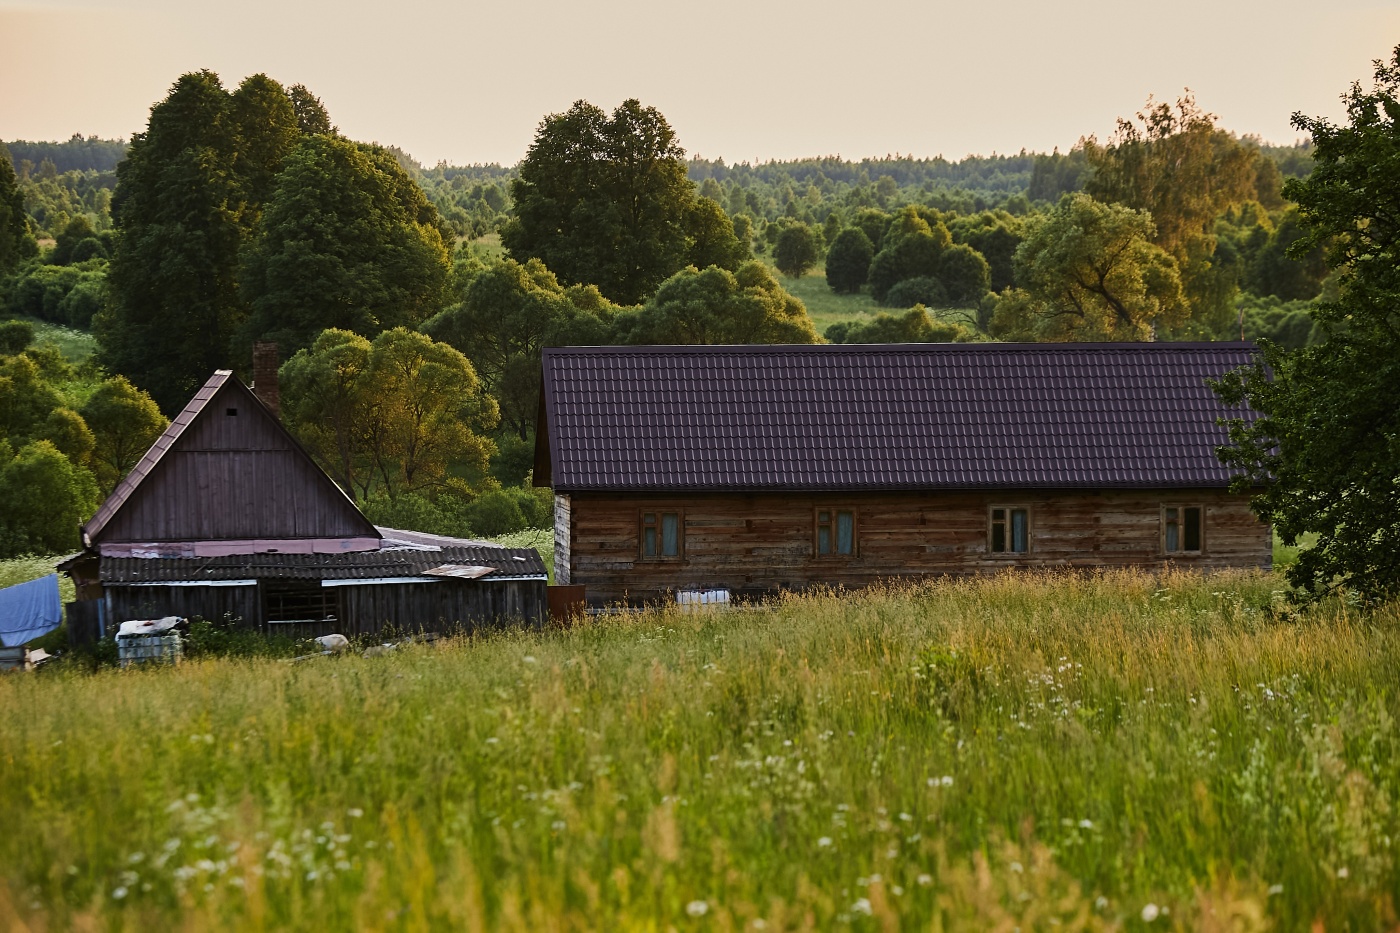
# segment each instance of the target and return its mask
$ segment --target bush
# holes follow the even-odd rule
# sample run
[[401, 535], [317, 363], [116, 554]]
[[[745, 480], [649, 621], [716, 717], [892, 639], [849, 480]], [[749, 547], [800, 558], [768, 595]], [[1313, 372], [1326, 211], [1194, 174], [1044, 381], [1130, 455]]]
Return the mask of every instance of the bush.
[[528, 526], [528, 520], [514, 491], [502, 489], [489, 492], [479, 497], [464, 509], [467, 523], [474, 535], [492, 537], [522, 530]]
[[33, 342], [35, 334], [33, 325], [24, 321], [13, 320], [0, 323], [0, 356], [19, 354]]
[[911, 308], [917, 305], [936, 308], [947, 306], [948, 296], [943, 284], [937, 279], [932, 277], [916, 277], [899, 282], [889, 290], [884, 303], [889, 307], [900, 308]]
[[874, 247], [866, 233], [857, 226], [842, 231], [837, 235], [828, 252], [826, 260], [826, 277], [828, 285], [837, 293], [856, 293], [868, 279], [870, 265], [874, 255]]

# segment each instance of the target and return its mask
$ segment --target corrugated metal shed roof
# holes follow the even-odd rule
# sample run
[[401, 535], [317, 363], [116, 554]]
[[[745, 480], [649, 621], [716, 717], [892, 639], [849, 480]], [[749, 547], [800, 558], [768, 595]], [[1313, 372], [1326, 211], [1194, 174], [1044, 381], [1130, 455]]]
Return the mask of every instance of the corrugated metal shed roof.
[[565, 348], [545, 350], [543, 391], [552, 484], [558, 491], [610, 491], [1170, 487], [1224, 487], [1231, 475], [1214, 454], [1228, 437], [1216, 419], [1253, 416], [1248, 410], [1225, 408], [1206, 383], [1253, 360], [1255, 348], [1245, 343], [1153, 343], [1149, 344], [972, 344]]
[[253, 579], [387, 579], [422, 575], [426, 571], [446, 565], [481, 566], [493, 568], [493, 574], [481, 578], [528, 576], [544, 577], [546, 572], [542, 559], [533, 548], [445, 547], [433, 550], [399, 549], [331, 554], [270, 554], [236, 555], [212, 558], [104, 558], [101, 564], [100, 577], [103, 583], [114, 584], [209, 581]]

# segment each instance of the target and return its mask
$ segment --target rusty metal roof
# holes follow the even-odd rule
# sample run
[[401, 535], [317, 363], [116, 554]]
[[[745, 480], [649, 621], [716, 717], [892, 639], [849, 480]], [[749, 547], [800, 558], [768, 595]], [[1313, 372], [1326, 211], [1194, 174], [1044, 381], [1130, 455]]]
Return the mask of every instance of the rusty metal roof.
[[267, 554], [237, 555], [209, 558], [102, 558], [99, 578], [106, 584], [164, 583], [256, 579], [321, 579], [325, 580], [382, 579], [418, 576], [445, 565], [490, 568], [492, 572], [480, 578], [488, 581], [493, 577], [546, 577], [546, 569], [538, 552], [531, 548], [445, 547], [435, 549], [395, 548], [372, 551], [329, 554]]
[[1224, 487], [1232, 474], [1214, 455], [1228, 437], [1217, 418], [1253, 418], [1249, 410], [1226, 408], [1206, 383], [1255, 359], [1255, 348], [1246, 343], [810, 345], [806, 346], [691, 346], [563, 348], [544, 350], [542, 398], [546, 425], [540, 432], [536, 476], [560, 491], [613, 491], [1072, 488], [1128, 487], [1157, 488]]

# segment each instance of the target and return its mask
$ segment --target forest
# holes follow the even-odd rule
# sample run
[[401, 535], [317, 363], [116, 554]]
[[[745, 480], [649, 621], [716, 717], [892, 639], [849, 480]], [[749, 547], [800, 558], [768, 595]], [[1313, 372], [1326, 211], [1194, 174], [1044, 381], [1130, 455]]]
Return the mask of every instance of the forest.
[[1105, 141], [1086, 136], [1069, 152], [935, 158], [818, 158], [750, 164], [691, 158], [661, 112], [632, 99], [609, 111], [584, 101], [541, 120], [534, 142], [517, 165], [424, 166], [400, 149], [346, 139], [312, 91], [255, 74], [232, 88], [208, 70], [181, 76], [129, 142], [76, 135], [64, 142], [8, 141], [0, 171], [0, 482], [17, 493], [0, 506], [0, 556], [74, 547], [74, 528], [216, 367], [249, 375], [252, 342], [271, 339], [281, 346], [284, 418], [327, 470], [379, 523], [450, 533], [498, 534], [549, 522], [549, 496], [529, 487], [542, 347], [567, 344], [1264, 339], [1290, 349], [1322, 339], [1313, 311], [1335, 291], [1322, 244], [1295, 246], [1305, 234], [1283, 186], [1313, 171], [1313, 142], [1282, 146], [1232, 134], [1187, 93], [1173, 103], [1151, 100]]

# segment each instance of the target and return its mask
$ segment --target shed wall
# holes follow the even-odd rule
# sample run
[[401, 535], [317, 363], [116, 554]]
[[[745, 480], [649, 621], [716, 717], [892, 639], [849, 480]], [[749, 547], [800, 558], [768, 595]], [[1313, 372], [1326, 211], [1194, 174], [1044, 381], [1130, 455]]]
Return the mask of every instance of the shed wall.
[[[1271, 530], [1249, 511], [1248, 497], [1219, 490], [1140, 490], [1136, 491], [798, 494], [693, 494], [683, 497], [574, 493], [569, 498], [567, 580], [586, 585], [590, 604], [657, 600], [673, 589], [723, 587], [741, 595], [822, 585], [865, 586], [885, 578], [989, 573], [1011, 567], [1034, 568], [1164, 566], [1168, 563], [1201, 569], [1268, 568], [1272, 558]], [[1161, 547], [1161, 506], [1169, 504], [1204, 507], [1206, 546], [1200, 555], [1165, 555]], [[677, 560], [642, 560], [639, 555], [640, 516], [643, 510], [683, 511], [683, 555]], [[992, 505], [1025, 506], [1031, 510], [1031, 551], [1020, 555], [989, 553], [989, 510]], [[815, 557], [815, 521], [817, 508], [856, 510], [856, 555]], [[556, 578], [563, 565], [556, 553]]]

